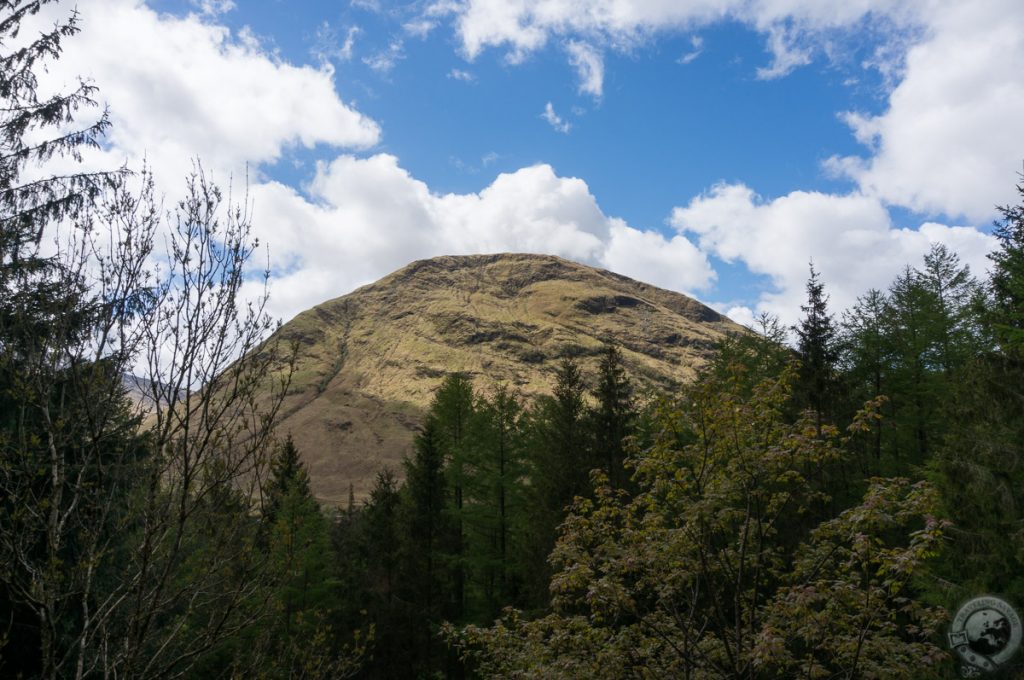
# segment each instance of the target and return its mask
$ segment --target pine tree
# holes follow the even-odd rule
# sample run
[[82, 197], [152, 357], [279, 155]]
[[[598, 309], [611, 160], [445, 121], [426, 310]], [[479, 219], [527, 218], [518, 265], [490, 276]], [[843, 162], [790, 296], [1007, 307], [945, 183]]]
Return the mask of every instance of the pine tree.
[[824, 285], [812, 263], [810, 267], [810, 276], [806, 284], [807, 304], [800, 306], [804, 316], [794, 330], [797, 335], [797, 349], [801, 364], [799, 378], [798, 393], [806, 405], [814, 411], [817, 433], [821, 437], [823, 421], [834, 418], [833, 408], [837, 387], [836, 363], [838, 359], [836, 329], [828, 309], [828, 297], [824, 291]]
[[100, 195], [118, 173], [102, 172], [63, 173], [42, 178], [25, 178], [25, 170], [42, 166], [54, 159], [80, 160], [84, 149], [98, 148], [110, 125], [108, 113], [104, 110], [92, 121], [84, 124], [77, 120], [83, 111], [98, 109], [95, 86], [82, 80], [70, 90], [40, 95], [37, 73], [46, 68], [47, 62], [61, 58], [64, 41], [79, 32], [80, 17], [76, 10], [22, 46], [14, 47], [24, 21], [55, 0], [14, 0], [0, 3], [0, 81], [0, 259], [0, 288], [6, 289], [11, 272], [31, 261], [40, 262], [33, 251], [45, 228], [56, 220], [76, 215]]

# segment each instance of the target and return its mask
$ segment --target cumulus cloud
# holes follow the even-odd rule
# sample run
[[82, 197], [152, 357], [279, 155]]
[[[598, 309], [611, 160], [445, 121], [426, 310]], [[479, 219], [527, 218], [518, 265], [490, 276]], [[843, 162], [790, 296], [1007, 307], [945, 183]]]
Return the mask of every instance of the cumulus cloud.
[[926, 213], [962, 216], [979, 223], [993, 216], [993, 205], [1013, 202], [1012, 180], [1024, 156], [1024, 49], [1024, 3], [1013, 0], [995, 0], [972, 3], [943, 3], [942, 10], [929, 15], [929, 36], [907, 51], [902, 78], [891, 93], [886, 111], [876, 116], [849, 113], [844, 117], [859, 141], [869, 147], [870, 157], [831, 158], [827, 167], [856, 181], [862, 189], [886, 202]]
[[542, 252], [598, 265], [662, 286], [689, 291], [705, 289], [715, 278], [707, 258], [682, 235], [667, 239], [662, 234], [634, 229], [619, 219], [604, 215], [583, 179], [559, 177], [549, 165], [542, 164], [503, 174], [478, 193], [438, 195], [401, 167], [396, 156], [379, 154], [363, 159], [346, 155], [321, 165], [309, 188], [313, 202], [280, 183], [268, 183], [254, 188], [261, 241], [269, 242], [274, 272], [272, 312], [286, 318], [325, 299], [341, 294], [417, 259], [438, 255], [504, 252]]
[[[545, 46], [552, 37], [570, 40], [585, 40], [592, 46], [628, 50], [662, 32], [691, 30], [726, 20], [738, 21], [765, 35], [772, 62], [760, 72], [763, 77], [779, 76], [806, 62], [814, 43], [826, 43], [828, 31], [854, 29], [869, 19], [903, 27], [916, 22], [930, 11], [934, 2], [906, 3], [899, 0], [861, 0], [839, 3], [816, 0], [700, 0], [696, 2], [648, 2], [637, 0], [581, 0], [569, 3], [562, 0], [469, 0], [462, 2], [430, 5], [434, 17], [445, 12], [454, 16], [456, 30], [464, 55], [472, 59], [489, 47], [508, 48], [508, 58], [514, 62]], [[798, 39], [806, 44], [797, 47]]]
[[541, 113], [541, 117], [550, 124], [552, 128], [558, 132], [565, 134], [569, 133], [571, 129], [571, 123], [562, 119], [555, 111], [550, 101], [546, 103], [544, 111]]
[[191, 159], [200, 153], [208, 168], [243, 176], [247, 164], [274, 163], [291, 147], [311, 147], [320, 144], [359, 149], [373, 147], [380, 138], [379, 126], [338, 97], [331, 67], [294, 66], [280, 60], [248, 33], [237, 34], [195, 15], [180, 18], [155, 12], [139, 0], [95, 0], [83, 16], [81, 34], [66, 42], [66, 54], [46, 75], [46, 81], [57, 88], [81, 75], [97, 83], [101, 99], [110, 106], [113, 125], [108, 138], [106, 165], [126, 160], [136, 168], [144, 157], [166, 182], [174, 182], [191, 168]]
[[811, 259], [827, 284], [834, 309], [843, 309], [871, 287], [884, 288], [906, 264], [918, 264], [933, 242], [945, 243], [980, 275], [987, 267], [986, 255], [994, 245], [993, 238], [973, 228], [927, 222], [913, 229], [894, 225], [884, 205], [877, 198], [858, 193], [842, 195], [797, 191], [772, 200], [764, 200], [743, 184], [719, 184], [710, 191], [673, 210], [670, 221], [680, 234], [694, 235], [701, 250], [729, 262], [741, 262], [753, 273], [767, 275], [775, 288], [761, 294], [757, 309], [775, 314], [787, 322], [794, 322], [798, 315]]

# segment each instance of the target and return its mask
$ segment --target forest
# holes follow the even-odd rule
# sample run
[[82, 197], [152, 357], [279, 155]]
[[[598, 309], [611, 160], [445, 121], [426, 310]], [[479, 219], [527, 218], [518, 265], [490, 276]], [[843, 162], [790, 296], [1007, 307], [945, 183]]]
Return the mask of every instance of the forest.
[[[317, 504], [299, 449], [273, 426], [297, 348], [267, 341], [274, 326], [260, 301], [242, 299], [256, 250], [247, 203], [209, 181], [199, 161], [169, 210], [148, 170], [76, 171], [83, 152], [101, 147], [111, 122], [90, 82], [56, 93], [40, 92], [39, 75], [79, 28], [77, 12], [35, 39], [19, 35], [19, 25], [48, 2], [0, 2], [0, 508], [0, 676], [15, 678], [796, 678], [953, 678], [961, 668], [946, 639], [952, 616], [964, 601], [987, 593], [1024, 607], [1024, 177], [1018, 204], [1000, 207], [988, 273], [973, 272], [939, 243], [882, 290], [866, 290], [849, 310], [832, 309], [819, 273], [810, 264], [800, 322], [790, 329], [763, 315], [756, 330], [726, 339], [693, 383], [659, 394], [635, 390], [619, 348], [609, 342], [598, 355], [561, 359], [553, 393], [529, 401], [507, 386], [453, 372], [443, 380], [402, 470], [381, 469], [368, 499], [335, 509]], [[147, 409], [132, 403], [124, 376], [135, 375]]]

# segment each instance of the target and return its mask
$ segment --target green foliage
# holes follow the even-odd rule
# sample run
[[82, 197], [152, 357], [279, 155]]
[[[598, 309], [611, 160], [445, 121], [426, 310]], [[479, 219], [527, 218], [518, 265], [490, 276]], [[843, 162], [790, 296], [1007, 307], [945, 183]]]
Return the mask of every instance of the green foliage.
[[263, 491], [263, 516], [268, 526], [274, 523], [288, 496], [294, 492], [304, 496], [311, 496], [308, 474], [290, 433], [289, 432], [284, 442], [280, 444], [270, 463], [270, 477]]
[[1017, 190], [1022, 199], [1021, 204], [1014, 206], [1009, 205], [998, 208], [1003, 218], [996, 222], [993, 234], [999, 243], [999, 248], [990, 255], [993, 265], [989, 289], [993, 302], [993, 308], [988, 320], [1004, 353], [1019, 358], [1024, 356], [1024, 184], [1019, 184]]
[[944, 609], [926, 606], [914, 588], [914, 580], [940, 549], [946, 525], [935, 517], [938, 499], [935, 490], [922, 482], [911, 484], [907, 479], [873, 479], [861, 504], [816, 527], [797, 552], [790, 575], [782, 579], [783, 585], [765, 608], [763, 625], [753, 652], [755, 666], [784, 677], [912, 678], [937, 675], [950, 656], [936, 643], [949, 619]]
[[[552, 583], [552, 614], [529, 622], [513, 611], [493, 627], [447, 631], [487, 677], [696, 677], [746, 678], [784, 676], [809, 653], [822, 676], [869, 667], [893, 674], [866, 672], [863, 677], [908, 677], [925, 659], [943, 659], [943, 653], [928, 641], [943, 613], [913, 601], [910, 583], [941, 538], [941, 525], [928, 517], [934, 497], [924, 486], [878, 481], [858, 508], [816, 526], [811, 520], [829, 499], [814, 472], [823, 464], [842, 455], [842, 440], [827, 426], [819, 437], [813, 419], [787, 423], [785, 415], [793, 372], [760, 382], [748, 391], [742, 365], [723, 381], [709, 380], [695, 385], [678, 405], [665, 405], [657, 415], [663, 434], [648, 450], [636, 452], [632, 459], [641, 491], [633, 497], [612, 487], [603, 473], [595, 473], [595, 499], [580, 499], [565, 524], [551, 558], [557, 572]], [[847, 652], [851, 638], [875, 652], [911, 643], [910, 653], [866, 661]], [[810, 588], [839, 588], [845, 597], [828, 599], [828, 616], [817, 610], [822, 604], [799, 599]], [[786, 612], [799, 605], [815, 612], [806, 629], [786, 619]], [[865, 601], [875, 606], [876, 621], [865, 621]], [[681, 429], [690, 433], [690, 443], [679, 447]], [[829, 635], [829, 624], [837, 625], [841, 634]], [[857, 421], [857, 430], [871, 414], [865, 412]], [[828, 643], [811, 648], [817, 635]]]
[[470, 618], [492, 621], [504, 605], [521, 604], [521, 552], [524, 530], [528, 522], [523, 483], [526, 473], [524, 438], [521, 424], [522, 408], [517, 398], [504, 386], [499, 386], [491, 398], [479, 397], [475, 408], [467, 457], [467, 494], [464, 514], [467, 528], [469, 578], [474, 591]]
[[623, 465], [626, 455], [626, 439], [634, 433], [635, 408], [632, 385], [626, 375], [619, 349], [611, 344], [607, 344], [602, 352], [598, 369], [598, 381], [593, 394], [595, 405], [588, 413], [591, 438], [591, 466], [602, 468], [613, 486], [622, 487], [628, 478]]
[[799, 378], [800, 386], [799, 392], [808, 408], [812, 409], [815, 415], [816, 426], [820, 432], [823, 422], [834, 419], [834, 403], [838, 389], [836, 367], [838, 359], [837, 342], [837, 331], [827, 307], [828, 297], [824, 292], [824, 285], [812, 264], [810, 268], [810, 276], [806, 285], [807, 303], [801, 307], [804, 316], [794, 328], [797, 336], [797, 349], [800, 360]]
[[553, 395], [540, 397], [527, 414], [524, 426], [528, 449], [527, 472], [529, 483], [524, 490], [530, 510], [531, 520], [525, 530], [523, 553], [525, 598], [529, 608], [544, 608], [547, 604], [551, 571], [547, 558], [554, 546], [558, 525], [563, 521], [567, 509], [576, 497], [586, 494], [589, 489], [589, 435], [586, 418], [585, 385], [578, 363], [570, 358], [564, 358], [559, 365]]

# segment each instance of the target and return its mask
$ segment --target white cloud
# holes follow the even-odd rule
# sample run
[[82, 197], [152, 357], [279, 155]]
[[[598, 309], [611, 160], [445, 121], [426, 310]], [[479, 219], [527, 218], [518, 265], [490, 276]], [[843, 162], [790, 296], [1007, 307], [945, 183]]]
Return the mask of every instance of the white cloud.
[[405, 32], [410, 35], [415, 37], [422, 38], [428, 37], [430, 33], [437, 25], [437, 21], [423, 18], [404, 23], [402, 27]]
[[625, 275], [672, 290], [689, 291], [706, 289], [717, 277], [706, 257], [695, 245], [682, 235], [677, 235], [668, 240], [659, 232], [635, 230], [620, 220], [612, 222], [610, 240], [601, 261], [606, 268]]
[[551, 37], [586, 41], [593, 46], [627, 50], [661, 32], [692, 30], [726, 20], [739, 21], [766, 35], [773, 61], [764, 74], [780, 74], [798, 65], [809, 47], [796, 48], [795, 39], [817, 36], [832, 30], [859, 28], [863, 21], [887, 22], [906, 27], [928, 12], [936, 0], [919, 3], [907, 3], [900, 0], [855, 0], [841, 3], [816, 0], [696, 0], [688, 3], [671, 0], [579, 0], [575, 2], [560, 0], [468, 0], [463, 3], [446, 3], [441, 10], [432, 6], [434, 17], [446, 12], [455, 16], [455, 26], [464, 53], [470, 60], [489, 47], [506, 47], [513, 61], [545, 46]]
[[602, 55], [590, 45], [583, 42], [569, 41], [566, 45], [570, 63], [576, 70], [579, 78], [579, 93], [588, 94], [599, 99], [603, 93], [604, 67]]
[[792, 31], [783, 26], [773, 25], [768, 28], [768, 49], [773, 57], [772, 63], [766, 67], [758, 67], [757, 72], [757, 78], [764, 80], [774, 79], [787, 75], [795, 69], [811, 63], [811, 52], [809, 48], [797, 45], [797, 38]]
[[293, 190], [275, 182], [257, 186], [254, 191], [260, 240], [269, 244], [275, 276], [272, 291], [272, 312], [284, 318], [375, 279], [416, 259], [438, 255], [504, 252], [547, 253], [602, 266], [646, 281], [680, 290], [695, 290], [705, 288], [715, 277], [706, 258], [681, 235], [666, 240], [661, 234], [636, 230], [618, 219], [606, 216], [582, 179], [558, 177], [550, 166], [542, 164], [499, 175], [479, 193], [438, 195], [402, 168], [394, 155], [378, 154], [365, 159], [343, 156], [321, 165], [309, 189], [314, 200], [308, 201]]
[[473, 82], [477, 78], [470, 72], [456, 68], [452, 68], [447, 75], [448, 78], [458, 80], [465, 82]]
[[723, 312], [726, 316], [737, 323], [750, 328], [756, 328], [756, 318], [752, 310], [747, 306], [734, 306], [730, 307]]
[[1016, 0], [992, 0], [984, 2], [942, 3], [942, 11], [930, 15], [929, 35], [906, 53], [903, 77], [891, 94], [887, 110], [879, 116], [848, 114], [845, 118], [858, 139], [872, 151], [868, 158], [832, 158], [827, 167], [854, 179], [863, 190], [889, 203], [928, 213], [943, 213], [981, 222], [992, 218], [994, 205], [1013, 202], [1012, 181], [1024, 155], [1024, 30], [1024, 4]]
[[[1024, 139], [1024, 35], [1024, 4], [1018, 0], [920, 0], [851, 0], [844, 2], [809, 0], [696, 0], [692, 2], [624, 0], [468, 0], [432, 8], [433, 16], [451, 14], [463, 54], [472, 59], [488, 48], [506, 49], [514, 62], [556, 40], [568, 45], [569, 59], [579, 73], [581, 93], [600, 94], [605, 68], [600, 54], [607, 49], [627, 51], [664, 33], [693, 31], [725, 21], [738, 21], [763, 35], [770, 60], [755, 70], [759, 79], [779, 78], [819, 56], [841, 60], [850, 56], [843, 51], [867, 30], [878, 43], [863, 67], [879, 71], [889, 91], [887, 108], [881, 115], [849, 114], [844, 118], [868, 151], [867, 156], [829, 159], [826, 170], [854, 179], [861, 192], [895, 205], [931, 214], [946, 214], [982, 223], [994, 215], [993, 205], [1012, 201], [1012, 180], [1023, 153], [1016, 140]], [[683, 64], [696, 58], [700, 48], [680, 57]]]
[[144, 156], [164, 183], [175, 183], [190, 170], [192, 159], [200, 154], [206, 167], [224, 176], [231, 172], [240, 177], [248, 164], [273, 163], [290, 147], [322, 144], [352, 148], [368, 148], [379, 142], [379, 125], [339, 99], [330, 67], [291, 66], [263, 47], [249, 33], [234, 34], [195, 15], [178, 18], [151, 10], [140, 0], [95, 0], [82, 15], [82, 33], [67, 41], [65, 57], [58, 61], [44, 79], [55, 86], [73, 81], [79, 75], [92, 78], [99, 88], [99, 98], [110, 106], [113, 125], [108, 138], [107, 165], [127, 159], [136, 169]]
[[214, 16], [226, 13], [236, 8], [236, 3], [232, 0], [191, 0], [191, 4], [199, 9], [203, 15]]
[[757, 309], [777, 314], [788, 324], [797, 318], [811, 259], [827, 284], [834, 310], [845, 308], [871, 287], [885, 288], [905, 264], [918, 264], [932, 242], [947, 243], [978, 275], [986, 271], [986, 254], [994, 247], [993, 239], [973, 228], [926, 223], [915, 229], [895, 227], [879, 199], [861, 194], [839, 195], [797, 191], [766, 202], [744, 185], [719, 184], [706, 194], [694, 198], [687, 206], [674, 208], [670, 222], [682, 234], [694, 234], [701, 250], [729, 262], [742, 262], [751, 272], [768, 276], [776, 290], [763, 291]]
[[692, 36], [690, 40], [692, 49], [677, 59], [677, 63], [684, 65], [690, 64], [698, 58], [703, 52], [704, 39], [700, 36]]
[[356, 37], [363, 31], [357, 26], [350, 26], [345, 33], [345, 37], [342, 39], [328, 21], [324, 20], [317, 29], [314, 36], [314, 44], [311, 51], [314, 56], [323, 61], [334, 59], [343, 62], [348, 62], [352, 58]]
[[403, 41], [399, 39], [394, 39], [388, 45], [388, 47], [368, 57], [363, 58], [362, 62], [378, 73], [386, 74], [393, 69], [397, 62], [405, 58]]
[[551, 125], [556, 131], [567, 135], [571, 129], [571, 123], [562, 119], [555, 111], [551, 102], [547, 102], [544, 110], [540, 116]]

